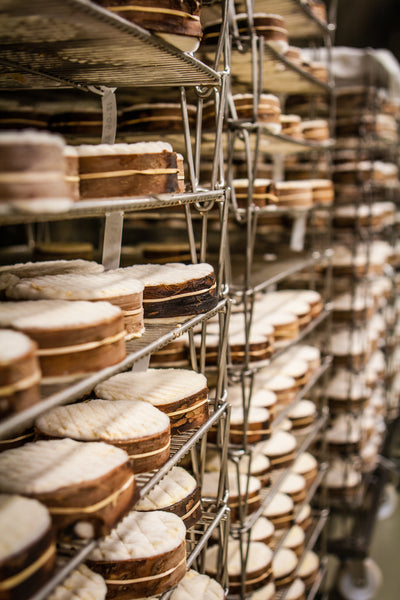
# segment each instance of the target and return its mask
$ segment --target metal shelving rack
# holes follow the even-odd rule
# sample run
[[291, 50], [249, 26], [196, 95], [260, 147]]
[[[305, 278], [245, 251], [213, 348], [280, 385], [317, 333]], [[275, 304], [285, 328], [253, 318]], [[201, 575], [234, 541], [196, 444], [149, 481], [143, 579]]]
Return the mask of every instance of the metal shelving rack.
[[[330, 207], [316, 206], [309, 210], [287, 209], [276, 206], [257, 207], [252, 203], [254, 181], [257, 177], [258, 164], [265, 155], [274, 160], [274, 179], [283, 179], [283, 159], [287, 156], [308, 153], [313, 154], [330, 153], [334, 144], [333, 139], [323, 143], [294, 140], [284, 135], [271, 133], [260, 123], [256, 121], [258, 98], [263, 91], [278, 94], [282, 102], [287, 94], [332, 94], [332, 84], [317, 79], [279, 53], [260, 37], [252, 32], [253, 14], [262, 12], [279, 14], [284, 17], [290, 39], [323, 42], [327, 48], [331, 47], [334, 24], [322, 24], [299, 0], [249, 0], [238, 4], [236, 11], [247, 14], [250, 34], [242, 38], [235, 29], [235, 14], [232, 18], [231, 82], [228, 98], [227, 134], [223, 144], [227, 149], [227, 181], [231, 191], [231, 220], [241, 231], [240, 243], [235, 240], [240, 250], [236, 257], [232, 251], [230, 295], [236, 312], [242, 307], [248, 345], [254, 304], [258, 295], [274, 290], [292, 276], [304, 271], [314, 272], [316, 268], [330, 263], [331, 254], [330, 241], [331, 230]], [[277, 215], [289, 218], [295, 222], [308, 219], [314, 212], [321, 208], [329, 214], [326, 240], [299, 252], [287, 251], [280, 257], [260, 256], [256, 240], [262, 216]], [[247, 349], [242, 365], [233, 364], [228, 360], [228, 382], [241, 385], [243, 399], [244, 423], [243, 429], [246, 430], [254, 383], [260, 369], [272, 364], [290, 348], [322, 329], [329, 340], [331, 307], [327, 301], [324, 311], [300, 332], [299, 337], [273, 353], [270, 359], [259, 362], [250, 362]], [[231, 525], [231, 535], [244, 543], [242, 573], [246, 573], [246, 543], [250, 541], [251, 528], [276, 494], [290, 472], [290, 468], [271, 470], [271, 485], [261, 490], [261, 507], [247, 517], [245, 508], [248, 489], [244, 490], [244, 498], [239, 520]], [[277, 430], [290, 409], [326, 379], [332, 360], [328, 351], [324, 356], [320, 367], [300, 390], [292, 403], [275, 416], [271, 429]], [[297, 438], [296, 457], [304, 452], [322, 438], [321, 458], [324, 454], [323, 434], [328, 418], [325, 398], [322, 394], [319, 416], [314, 424]], [[249, 183], [247, 208], [240, 208], [236, 202], [233, 180], [234, 163], [240, 152]], [[254, 120], [245, 122], [238, 120], [233, 98], [234, 91], [253, 93]], [[252, 446], [245, 437], [243, 445], [230, 445], [229, 456], [239, 481], [240, 463], [244, 456], [249, 459], [248, 474], [251, 468]], [[321, 556], [326, 554], [324, 530], [328, 512], [323, 505], [323, 492], [317, 503], [322, 509], [316, 527], [307, 544], [307, 548], [312, 548], [320, 537]], [[327, 467], [325, 459], [320, 463], [318, 478], [307, 494], [306, 502], [310, 502], [322, 486]], [[307, 594], [308, 600], [312, 600], [320, 589], [326, 573], [326, 559], [322, 558], [318, 578]], [[331, 271], [328, 265], [326, 271], [325, 301], [330, 299]], [[240, 600], [247, 598], [243, 580]]]
[[[384, 449], [387, 432], [394, 417], [398, 417], [398, 398], [395, 399], [394, 414], [390, 412], [391, 393], [390, 374], [392, 357], [397, 341], [392, 337], [394, 321], [396, 313], [395, 304], [397, 292], [395, 284], [393, 268], [386, 262], [382, 273], [391, 283], [390, 293], [383, 305], [374, 308], [374, 313], [382, 316], [385, 326], [385, 332], [378, 347], [383, 351], [385, 359], [385, 372], [376, 377], [372, 385], [372, 392], [380, 388], [386, 403], [384, 417], [386, 429], [378, 451], [376, 463], [370, 467], [362, 463], [361, 447], [355, 448], [350, 445], [346, 453], [342, 453], [341, 460], [360, 472], [360, 483], [354, 492], [350, 489], [337, 498], [332, 497], [329, 501], [331, 516], [328, 522], [328, 551], [339, 558], [339, 589], [341, 577], [349, 575], [348, 583], [354, 582], [355, 587], [367, 598], [375, 595], [378, 584], [373, 575], [368, 573], [370, 566], [367, 560], [373, 532], [385, 487], [393, 477], [397, 478], [396, 465], [380, 457]], [[395, 239], [394, 222], [377, 224], [372, 222], [372, 205], [383, 200], [397, 203], [399, 184], [387, 185], [374, 181], [372, 168], [370, 173], [364, 173], [355, 184], [358, 193], [353, 201], [354, 207], [353, 225], [345, 227], [337, 223], [333, 231], [335, 242], [348, 244], [354, 265], [358, 244], [364, 244], [366, 261], [364, 273], [359, 273], [356, 268], [345, 278], [351, 298], [351, 312], [353, 316], [344, 326], [349, 334], [349, 344], [360, 333], [365, 331], [371, 318], [367, 303], [372, 297], [372, 286], [377, 276], [372, 269], [373, 242], [382, 239], [394, 248]], [[386, 140], [375, 133], [367, 133], [360, 124], [358, 138], [344, 136], [337, 140], [336, 148], [338, 152], [343, 149], [352, 151], [356, 161], [365, 160], [385, 160], [398, 165], [398, 140]], [[342, 414], [355, 419], [361, 434], [361, 417], [366, 408], [353, 407], [352, 392], [356, 376], [363, 376], [369, 356], [365, 356], [357, 363], [350, 354], [344, 367], [349, 373], [348, 400], [344, 401]], [[368, 99], [363, 108], [376, 126], [376, 118], [380, 109], [378, 91], [375, 87], [373, 74], [369, 73], [362, 88]], [[360, 285], [365, 307], [360, 316], [355, 318], [355, 297]], [[369, 210], [369, 217], [361, 221], [360, 205]], [[346, 490], [350, 469], [344, 470], [343, 485]], [[330, 449], [330, 460], [337, 458], [337, 451]], [[353, 429], [349, 424], [348, 436]]]
[[[215, 54], [215, 69], [137, 26], [87, 0], [41, 0], [35, 2], [0, 0], [1, 31], [0, 52], [0, 89], [15, 92], [26, 89], [60, 90], [68, 88], [101, 94], [114, 94], [116, 88], [132, 89], [146, 86], [150, 88], [175, 87], [179, 91], [183, 126], [183, 144], [189, 176], [186, 193], [142, 198], [117, 198], [77, 202], [68, 212], [39, 214], [2, 211], [0, 225], [4, 227], [22, 224], [47, 223], [94, 217], [104, 220], [103, 263], [106, 269], [118, 267], [120, 258], [124, 215], [140, 216], [145, 211], [163, 214], [166, 208], [177, 207], [184, 215], [192, 262], [205, 261], [207, 257], [208, 212], [215, 207], [214, 218], [220, 223], [219, 246], [216, 262], [217, 286], [220, 301], [213, 311], [169, 325], [153, 325], [147, 322], [145, 333], [141, 338], [127, 343], [127, 356], [121, 363], [67, 385], [55, 388], [43, 387], [43, 403], [0, 422], [0, 440], [16, 434], [24, 427], [30, 427], [38, 415], [54, 406], [73, 402], [92, 392], [96, 384], [127, 368], [147, 369], [150, 354], [184, 333], [205, 322], [213, 316], [218, 316], [220, 324], [221, 353], [215, 397], [210, 404], [210, 418], [202, 427], [171, 438], [171, 459], [156, 472], [136, 476], [142, 498], [180, 461], [189, 454], [196, 480], [201, 485], [208, 431], [212, 427], [217, 428], [222, 467], [218, 497], [212, 504], [203, 502], [203, 518], [187, 533], [187, 567], [204, 568], [204, 553], [212, 533], [220, 531], [222, 559], [217, 578], [227, 590], [226, 551], [229, 523], [226, 487], [226, 450], [229, 431], [229, 407], [226, 401], [226, 338], [229, 310], [226, 249], [227, 193], [221, 183], [220, 172], [222, 168], [221, 140], [229, 67], [227, 36], [227, 18], [224, 17], [224, 31]], [[217, 114], [212, 158], [213, 164], [210, 180], [205, 188], [198, 185], [202, 109], [203, 99], [211, 96], [214, 100]], [[57, 568], [54, 577], [32, 598], [43, 600], [86, 558], [96, 544], [95, 540], [85, 543], [59, 547]], [[197, 97], [198, 116], [194, 135], [189, 128], [186, 88], [193, 88]], [[196, 244], [193, 221], [197, 214], [200, 221], [200, 249]], [[197, 360], [192, 351], [192, 368], [200, 371], [205, 359]], [[227, 15], [227, 0], [223, 5], [223, 13]], [[111, 135], [111, 144], [115, 136], [115, 130]], [[222, 59], [222, 69], [217, 70]]]

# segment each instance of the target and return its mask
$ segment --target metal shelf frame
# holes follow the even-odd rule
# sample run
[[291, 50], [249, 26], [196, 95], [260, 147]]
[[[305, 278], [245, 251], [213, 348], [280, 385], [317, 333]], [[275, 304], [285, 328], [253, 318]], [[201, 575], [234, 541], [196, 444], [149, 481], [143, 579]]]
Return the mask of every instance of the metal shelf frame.
[[0, 226], [9, 225], [77, 219], [99, 217], [116, 212], [130, 215], [142, 211], [161, 209], [182, 206], [189, 204], [197, 204], [200, 209], [205, 210], [212, 203], [224, 200], [225, 194], [224, 190], [203, 190], [192, 193], [162, 195], [145, 198], [112, 198], [93, 200], [79, 200], [68, 211], [45, 213], [26, 213], [9, 212], [0, 214]]
[[127, 349], [128, 353], [125, 359], [119, 363], [88, 376], [84, 376], [81, 380], [52, 393], [39, 403], [22, 412], [9, 417], [0, 423], [0, 439], [5, 439], [7, 435], [17, 432], [22, 428], [31, 426], [36, 418], [44, 412], [56, 406], [71, 403], [90, 393], [97, 384], [122, 371], [126, 370], [142, 359], [148, 357], [151, 353], [167, 344], [195, 326], [210, 318], [226, 308], [227, 302], [226, 298], [220, 301], [215, 309], [205, 314], [197, 315], [180, 324], [160, 325], [146, 324], [146, 330], [142, 337], [127, 343]]
[[3, 21], [2, 34], [3, 41], [0, 45], [0, 65], [4, 65], [1, 88], [8, 89], [18, 87], [80, 87], [85, 89], [88, 85], [114, 87], [182, 85], [189, 86], [215, 86], [221, 83], [218, 73], [189, 54], [184, 53], [142, 28], [87, 0], [38, 0], [33, 3], [22, 0], [0, 0], [0, 13]]

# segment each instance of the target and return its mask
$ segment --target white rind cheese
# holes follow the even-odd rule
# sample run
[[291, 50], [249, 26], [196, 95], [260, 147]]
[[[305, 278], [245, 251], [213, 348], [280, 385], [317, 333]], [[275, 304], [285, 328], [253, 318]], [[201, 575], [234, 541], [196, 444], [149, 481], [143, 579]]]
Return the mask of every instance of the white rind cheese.
[[90, 561], [116, 561], [147, 558], [154, 557], [160, 554], [173, 551], [185, 540], [186, 528], [181, 518], [172, 513], [160, 511], [143, 512], [131, 511], [108, 536], [101, 539], [98, 545], [89, 556]]
[[130, 460], [127, 453], [123, 450], [102, 442], [80, 442], [68, 439], [60, 440], [46, 440], [29, 443], [23, 446], [7, 450], [0, 454], [0, 491], [7, 493], [36, 494], [56, 491], [62, 487], [79, 484], [97, 479]]
[[[267, 545], [262, 542], [249, 542], [248, 549], [247, 572], [253, 572], [263, 568], [267, 568], [271, 563], [273, 554], [271, 549]], [[230, 576], [237, 576], [241, 574], [242, 570], [242, 565], [240, 545], [239, 540], [231, 540], [230, 538], [228, 548], [228, 556], [227, 560], [228, 572]], [[217, 562], [219, 546], [212, 546], [206, 550], [206, 571], [213, 574], [217, 572]], [[243, 552], [246, 552], [247, 545], [243, 544]]]
[[110, 400], [141, 400], [149, 402], [155, 406], [165, 406], [184, 399], [200, 392], [207, 387], [207, 381], [205, 375], [186, 369], [174, 369], [149, 369], [143, 372], [127, 372], [118, 374], [99, 384], [95, 388], [96, 396]]
[[180, 263], [176, 263], [156, 264], [150, 263], [148, 264], [141, 264], [119, 269], [118, 272], [122, 273], [126, 276], [137, 278], [144, 283], [145, 287], [182, 283], [189, 280], [206, 277], [214, 273], [213, 267], [207, 263], [188, 264]]
[[96, 262], [79, 259], [63, 260], [63, 259], [58, 260], [44, 261], [35, 262], [19, 263], [11, 265], [0, 266], [0, 277], [4, 274], [12, 274], [20, 278], [30, 277], [31, 278], [46, 275], [52, 275], [66, 273], [100, 273], [104, 271], [104, 267]]
[[206, 575], [200, 574], [193, 570], [189, 570], [173, 592], [170, 600], [224, 600], [225, 596], [222, 586], [215, 580]]
[[102, 576], [90, 570], [86, 565], [82, 564], [79, 568], [72, 572], [69, 576], [48, 598], [48, 600], [105, 600], [107, 589], [106, 584]]
[[156, 486], [143, 498], [136, 503], [135, 509], [139, 511], [145, 511], [161, 509], [172, 505], [186, 497], [194, 491], [197, 485], [196, 479], [181, 467], [175, 466], [164, 478], [160, 483]]
[[113, 319], [122, 314], [121, 309], [107, 302], [89, 302], [83, 301], [71, 302], [64, 300], [55, 301], [51, 300], [39, 300], [35, 301], [9, 302], [0, 302], [0, 327], [12, 327], [16, 329], [29, 329], [52, 330], [56, 328], [75, 328], [79, 326], [90, 326], [103, 324], [105, 320]]
[[278, 579], [286, 576], [293, 572], [297, 565], [298, 561], [296, 554], [288, 548], [282, 548], [274, 555], [272, 566], [274, 577]]
[[32, 544], [39, 540], [51, 526], [51, 520], [50, 515], [46, 507], [36, 500], [26, 498], [16, 495], [0, 494], [0, 562], [22, 551]]
[[94, 441], [99, 439], [108, 441], [119, 440], [129, 440], [134, 438], [150, 436], [165, 431], [169, 425], [169, 417], [147, 402], [137, 401], [124, 401], [110, 402], [106, 400], [98, 399], [82, 403], [56, 407], [38, 418], [35, 424], [40, 431], [48, 435], [59, 437], [70, 437], [84, 441]]
[[150, 153], [173, 152], [172, 147], [169, 143], [160, 141], [154, 142], [139, 142], [130, 144], [126, 143], [108, 144], [84, 144], [76, 147], [79, 156], [83, 157], [117, 155], [147, 154]]
[[142, 293], [144, 288], [143, 283], [132, 277], [116, 272], [105, 272], [103, 273], [80, 273], [52, 275], [46, 275], [39, 277], [22, 279], [7, 289], [6, 294], [9, 298], [18, 299], [50, 299], [73, 300], [98, 300], [111, 298], [117, 296], [124, 296]]
[[19, 332], [8, 330], [0, 330], [0, 366], [7, 365], [11, 362], [16, 360], [35, 350], [35, 346], [30, 338]]

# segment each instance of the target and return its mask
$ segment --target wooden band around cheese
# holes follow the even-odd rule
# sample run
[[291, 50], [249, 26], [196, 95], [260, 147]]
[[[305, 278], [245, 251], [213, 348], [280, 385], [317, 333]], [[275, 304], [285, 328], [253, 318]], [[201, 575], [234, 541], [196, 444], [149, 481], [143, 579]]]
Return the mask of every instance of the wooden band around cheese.
[[32, 432], [28, 432], [30, 433], [23, 434], [17, 437], [8, 439], [0, 440], [0, 447], [1, 449], [1, 445], [8, 445], [12, 443], [16, 443], [28, 438], [32, 437], [33, 433]]
[[274, 582], [276, 586], [284, 586], [292, 582], [293, 578], [293, 571], [290, 571], [292, 572], [288, 575], [282, 578], [275, 579]]
[[16, 392], [28, 389], [39, 382], [41, 377], [41, 373], [37, 370], [32, 374], [12, 384], [5, 386], [0, 386], [0, 397], [4, 396], [8, 396]]
[[[270, 351], [270, 344], [268, 340], [266, 339], [265, 343], [267, 344], [265, 347], [258, 350], [254, 350], [250, 348], [249, 355], [252, 357], [261, 356], [265, 355], [265, 353]], [[245, 356], [245, 352], [244, 351], [240, 351], [234, 350], [231, 346], [230, 350], [232, 354], [236, 358], [240, 357]]]
[[166, 14], [178, 16], [185, 18], [191, 19], [196, 21], [200, 21], [200, 17], [196, 15], [182, 11], [172, 9], [156, 7], [150, 7], [131, 5], [125, 5], [121, 6], [106, 7], [111, 11], [116, 12], [121, 11], [125, 12], [132, 11], [153, 13], [160, 14]]
[[188, 517], [192, 515], [192, 513], [196, 511], [199, 507], [201, 503], [199, 499], [198, 502], [187, 512], [181, 517], [184, 522]]
[[245, 584], [246, 586], [249, 585], [262, 581], [268, 578], [272, 575], [272, 569], [270, 568], [265, 571], [263, 571], [262, 575], [252, 579], [247, 579], [246, 577]]
[[[270, 428], [267, 429], [247, 429], [246, 432], [248, 436], [251, 435], [249, 436], [256, 434], [268, 434], [272, 433]], [[244, 429], [240, 430], [230, 429], [230, 433], [233, 434], [243, 435], [244, 433]]]
[[176, 121], [180, 123], [182, 122], [182, 117], [177, 115], [167, 115], [162, 114], [157, 116], [146, 116], [141, 118], [125, 120], [123, 122], [124, 126], [133, 124], [151, 122], [168, 120], [169, 121]]
[[[278, 197], [276, 195], [269, 193], [253, 193], [251, 198], [258, 199], [262, 199], [271, 200], [275, 202], [276, 202]], [[238, 198], [247, 198], [248, 194], [236, 194], [237, 199]]]
[[112, 344], [126, 337], [127, 332], [124, 330], [112, 336], [98, 341], [88, 342], [83, 344], [79, 344], [74, 346], [69, 346], [54, 348], [39, 349], [36, 353], [40, 356], [47, 356], [60, 355], [68, 353], [72, 353], [81, 352], [97, 348], [106, 345]]
[[132, 316], [140, 314], [144, 311], [143, 310], [142, 306], [138, 308], [139, 309], [129, 311], [127, 310], [123, 310], [123, 315], [126, 316]]
[[59, 181], [64, 179], [64, 173], [61, 171], [27, 172], [21, 172], [18, 171], [14, 172], [6, 172], [0, 173], [0, 183], [13, 183], [18, 182], [19, 184], [28, 183]]
[[287, 514], [281, 517], [277, 517], [271, 516], [267, 517], [273, 522], [274, 526], [276, 524], [284, 523], [292, 520], [293, 516], [291, 513], [287, 513]]
[[[249, 498], [248, 496], [246, 504], [248, 505], [257, 502], [259, 502], [261, 496], [257, 495], [252, 498]], [[229, 506], [230, 508], [234, 508], [238, 507], [243, 503], [239, 502], [229, 502]]]
[[169, 413], [170, 412], [166, 413], [169, 417], [187, 413], [193, 411], [193, 410], [198, 408], [204, 404], [208, 403], [208, 396], [207, 398], [195, 404], [180, 410]]
[[91, 126], [93, 125], [98, 126], [102, 126], [102, 121], [96, 120], [83, 120], [77, 121], [71, 120], [69, 121], [57, 121], [57, 127], [79, 126], [86, 125]]
[[269, 456], [268, 457], [270, 460], [271, 464], [278, 464], [283, 463], [289, 460], [294, 460], [295, 456], [293, 452], [286, 455], [283, 455], [277, 458]]
[[15, 587], [27, 579], [42, 567], [50, 558], [56, 551], [56, 546], [54, 541], [41, 556], [27, 567], [18, 573], [0, 582], [0, 591], [4, 591], [9, 590]]
[[152, 175], [175, 174], [179, 173], [177, 168], [167, 168], [161, 169], [147, 169], [141, 170], [129, 169], [117, 171], [110, 171], [94, 173], [88, 173], [80, 174], [80, 180], [86, 180], [99, 179], [115, 177], [121, 177], [135, 175]]
[[159, 453], [161, 453], [168, 449], [170, 447], [170, 443], [168, 440], [168, 443], [163, 447], [153, 451], [141, 454], [130, 454], [128, 458], [132, 458], [137, 459], [155, 455]]
[[123, 486], [113, 493], [95, 504], [90, 506], [82, 507], [52, 507], [46, 506], [51, 514], [60, 514], [58, 515], [81, 513], [92, 513], [103, 508], [112, 502], [121, 494], [128, 489], [134, 480], [134, 474], [123, 484]]
[[185, 297], [194, 296], [206, 293], [212, 291], [217, 287], [215, 282], [213, 285], [207, 288], [200, 290], [185, 293], [162, 298], [153, 298], [143, 299], [143, 304], [148, 303], [155, 303], [164, 302], [181, 298]]
[[165, 577], [169, 575], [175, 571], [179, 567], [186, 562], [186, 555], [179, 563], [167, 571], [160, 573], [156, 575], [139, 578], [133, 579], [116, 580], [108, 579], [105, 580], [107, 585], [122, 585], [138, 583], [147, 581], [151, 581]]

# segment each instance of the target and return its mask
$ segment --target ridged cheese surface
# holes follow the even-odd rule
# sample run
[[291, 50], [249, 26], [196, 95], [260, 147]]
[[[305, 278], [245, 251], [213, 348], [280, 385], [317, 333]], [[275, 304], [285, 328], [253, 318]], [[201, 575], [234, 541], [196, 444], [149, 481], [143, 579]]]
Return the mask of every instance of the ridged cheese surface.
[[268, 504], [264, 511], [263, 510], [263, 515], [269, 518], [275, 517], [279, 515], [288, 513], [292, 511], [294, 507], [294, 504], [292, 498], [286, 494], [279, 491], [272, 499]]
[[214, 273], [213, 267], [207, 263], [188, 264], [180, 263], [176, 263], [156, 264], [151, 263], [147, 264], [139, 264], [117, 270], [125, 275], [139, 279], [144, 283], [145, 287], [159, 285], [166, 285], [178, 283], [182, 283], [189, 280], [206, 277]]
[[186, 528], [181, 518], [172, 513], [160, 511], [143, 512], [131, 511], [108, 536], [101, 539], [98, 545], [89, 556], [90, 561], [113, 561], [148, 558], [166, 552], [172, 551], [176, 548], [185, 540]]
[[71, 302], [64, 300], [39, 300], [35, 301], [7, 302], [0, 302], [0, 327], [12, 327], [18, 329], [33, 329], [50, 330], [60, 328], [69, 328], [102, 324], [105, 320], [114, 319], [122, 314], [120, 308], [107, 302], [89, 302], [83, 301]]
[[31, 277], [29, 278], [47, 275], [51, 275], [65, 273], [99, 273], [104, 271], [104, 266], [93, 261], [89, 261], [81, 259], [73, 259], [71, 260], [56, 260], [35, 262], [19, 263], [12, 265], [0, 266], [0, 275], [7, 273], [13, 274], [20, 278]]
[[92, 571], [85, 565], [81, 564], [78, 569], [72, 572], [69, 576], [48, 598], [48, 600], [104, 600], [107, 592], [107, 586], [102, 576]]
[[206, 575], [200, 574], [193, 570], [189, 570], [175, 589], [171, 596], [171, 600], [224, 600], [225, 597], [223, 587], [215, 580]]
[[159, 484], [154, 487], [150, 492], [135, 505], [135, 509], [142, 511], [155, 510], [164, 508], [172, 505], [186, 497], [195, 490], [197, 483], [193, 476], [181, 467], [174, 466], [162, 480]]
[[[267, 569], [271, 563], [273, 554], [271, 549], [267, 545], [262, 542], [250, 542], [248, 548], [247, 572], [250, 573], [258, 570], [264, 567]], [[240, 575], [242, 568], [241, 552], [239, 540], [230, 540], [228, 547], [228, 556], [227, 563], [229, 576]], [[210, 573], [216, 573], [217, 561], [219, 546], [213, 546], [206, 551], [206, 571]], [[243, 552], [246, 552], [247, 546], [245, 543], [243, 546]]]
[[101, 442], [80, 442], [69, 439], [45, 440], [29, 443], [21, 447], [10, 449], [0, 453], [0, 491], [7, 493], [20, 493], [31, 494], [55, 491], [64, 486], [79, 484], [96, 479], [128, 461], [128, 456], [126, 452], [109, 444]]
[[60, 437], [70, 437], [84, 441], [105, 440], [109, 441], [118, 440], [129, 440], [135, 438], [140, 438], [165, 431], [169, 426], [169, 417], [147, 402], [137, 401], [123, 401], [111, 402], [106, 400], [98, 399], [82, 403], [57, 407], [49, 411], [37, 419], [36, 425], [40, 431], [48, 435]]
[[95, 392], [98, 397], [110, 400], [143, 400], [157, 406], [164, 406], [186, 398], [200, 392], [207, 387], [207, 381], [204, 375], [187, 369], [149, 369], [143, 372], [126, 372], [118, 374], [99, 384], [95, 388]]
[[281, 578], [289, 574], [296, 568], [298, 561], [296, 554], [288, 548], [280, 548], [273, 558], [273, 573], [275, 578]]
[[257, 450], [269, 457], [274, 457], [283, 455], [291, 452], [295, 450], [297, 443], [296, 438], [291, 434], [287, 432], [278, 430], [274, 432], [272, 436], [267, 440], [257, 445]]
[[9, 557], [23, 550], [29, 545], [40, 539], [50, 526], [51, 522], [50, 515], [46, 507], [36, 500], [26, 498], [16, 495], [0, 494], [0, 561], [4, 560]]
[[142, 154], [153, 153], [172, 152], [172, 147], [168, 142], [156, 141], [154, 142], [140, 142], [128, 144], [129, 143], [105, 144], [83, 144], [77, 147], [78, 155], [82, 157], [87, 156], [98, 156], [119, 155]]
[[55, 275], [46, 275], [39, 277], [22, 279], [7, 289], [6, 294], [9, 298], [18, 299], [50, 299], [73, 300], [98, 300], [141, 293], [144, 287], [142, 283], [133, 277], [116, 272], [106, 272], [102, 273], [70, 273]]
[[9, 364], [9, 363], [21, 357], [34, 350], [34, 346], [30, 338], [19, 332], [11, 330], [0, 330], [0, 366]]

